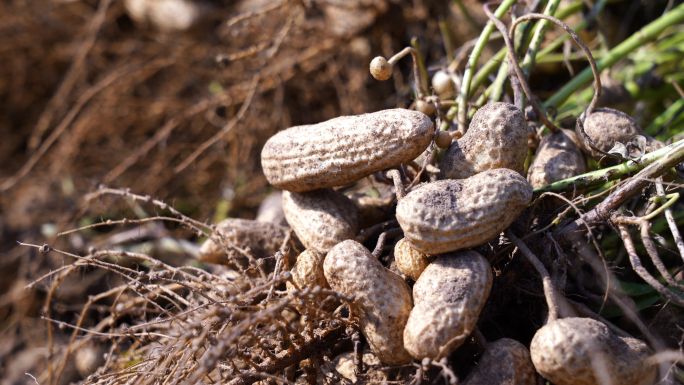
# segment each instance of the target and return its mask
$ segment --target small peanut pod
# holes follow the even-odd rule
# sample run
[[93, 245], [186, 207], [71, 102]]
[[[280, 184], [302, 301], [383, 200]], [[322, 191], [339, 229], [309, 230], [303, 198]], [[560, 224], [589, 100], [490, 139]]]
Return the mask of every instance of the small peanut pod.
[[644, 360], [652, 353], [645, 343], [637, 339], [619, 336], [610, 331], [607, 326], [600, 322], [589, 318], [564, 318], [549, 323], [538, 330], [531, 342], [530, 350], [533, 363], [536, 369], [543, 377], [557, 385], [594, 385], [610, 383], [616, 384], [651, 385], [655, 383], [657, 372], [656, 367], [647, 365]]
[[[225, 249], [218, 245], [211, 239], [207, 239], [201, 247], [198, 258], [200, 261], [218, 264], [229, 265], [236, 262], [245, 266], [248, 258], [230, 245], [236, 246], [242, 249], [249, 248], [249, 253], [257, 259], [272, 257], [279, 251], [290, 229], [271, 223], [235, 218], [229, 218], [218, 223], [216, 231], [224, 237], [228, 242]], [[298, 248], [301, 250], [301, 245], [298, 246], [296, 240], [291, 238], [289, 244], [291, 252], [287, 259], [293, 258], [297, 255], [294, 251]], [[220, 239], [217, 235], [215, 238]]]
[[535, 369], [532, 363], [529, 351], [524, 345], [517, 341], [507, 338], [503, 338], [488, 344], [484, 353], [475, 367], [464, 381], [464, 385], [486, 385], [495, 384], [518, 385], [536, 385], [536, 379]]
[[585, 157], [580, 148], [575, 133], [567, 130], [561, 130], [560, 132], [546, 135], [541, 142], [536, 155], [528, 171], [527, 179], [534, 188], [543, 186], [587, 172], [587, 165]]
[[332, 289], [346, 296], [354, 296], [355, 300], [351, 304], [353, 313], [360, 319], [362, 332], [366, 338], [372, 350], [382, 362], [391, 365], [403, 365], [411, 361], [411, 357], [404, 347], [403, 333], [412, 305], [410, 290], [402, 279], [389, 271], [361, 244], [352, 240], [347, 240], [333, 247], [326, 256], [324, 264], [325, 277]]
[[404, 330], [404, 344], [409, 353], [416, 359], [446, 357], [463, 343], [475, 327], [481, 310], [489, 294], [493, 280], [490, 266], [486, 259], [472, 249], [440, 256], [426, 268], [413, 287], [413, 296], [415, 304]]
[[268, 140], [261, 153], [261, 161], [265, 176], [272, 185], [285, 190], [300, 192], [349, 184], [379, 171], [405, 164], [419, 156], [429, 145], [434, 135], [434, 126], [429, 118], [421, 112], [403, 109], [393, 109], [355, 116], [343, 116], [319, 124], [293, 127], [277, 134]]
[[417, 251], [430, 255], [438, 254], [477, 246], [488, 242], [509, 226], [531, 201], [533, 189], [527, 181], [518, 172], [503, 168], [486, 171], [463, 180], [445, 180], [425, 184], [410, 192], [398, 203], [396, 215], [405, 237]]
[[354, 238], [359, 230], [360, 221], [357, 207], [351, 200], [344, 195], [331, 189], [324, 189], [303, 193], [283, 191], [283, 207], [286, 219], [305, 247], [324, 254], [341, 241]]
[[[642, 135], [646, 137], [646, 152], [650, 152], [658, 149], [664, 146], [664, 144], [645, 134], [636, 121], [628, 115], [620, 111], [609, 108], [597, 108], [594, 112], [585, 119], [583, 125], [585, 133], [589, 136], [596, 147], [601, 150], [607, 152], [611, 150], [616, 143], [627, 144], [635, 135]], [[577, 127], [576, 132], [582, 150], [595, 160], [600, 160], [604, 155], [590, 147]]]
[[527, 153], [527, 145], [528, 137], [524, 117], [521, 111], [511, 104], [498, 102], [488, 104], [477, 111], [474, 116], [465, 135], [452, 143], [445, 153], [440, 166], [440, 179], [464, 179], [489, 169], [506, 168], [514, 170], [522, 174]]
[[[292, 293], [296, 290], [312, 289], [317, 286], [321, 288], [330, 288], [325, 278], [323, 267], [325, 256], [326, 255], [313, 250], [304, 250], [298, 257], [296, 262], [291, 270], [292, 282], [286, 281], [287, 292]], [[324, 307], [324, 311], [333, 311], [337, 306], [339, 302], [327, 300]], [[308, 299], [306, 301], [310, 307], [316, 307], [315, 301]], [[305, 314], [305, 309], [296, 305], [301, 314]]]
[[416, 281], [434, 258], [415, 250], [405, 239], [401, 239], [395, 246], [394, 251], [394, 255], [398, 270], [403, 274]]

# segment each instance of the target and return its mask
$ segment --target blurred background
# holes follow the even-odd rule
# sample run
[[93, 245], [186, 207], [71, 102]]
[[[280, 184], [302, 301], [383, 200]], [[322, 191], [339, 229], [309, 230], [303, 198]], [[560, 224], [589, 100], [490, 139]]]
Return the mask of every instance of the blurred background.
[[[430, 74], [448, 65], [445, 40], [457, 60], [456, 73], [464, 72], [469, 47], [487, 22], [481, 2], [473, 0], [351, 0], [347, 1], [279, 0], [5, 0], [0, 2], [0, 269], [0, 384], [21, 384], [33, 381], [23, 373], [40, 373], [45, 357], [46, 322], [41, 320], [46, 291], [23, 289], [32, 280], [63, 265], [59, 258], [17, 245], [17, 241], [49, 245], [78, 254], [93, 246], [142, 251], [161, 259], [190, 264], [198, 240], [185, 230], [166, 224], [153, 223], [130, 230], [106, 226], [57, 238], [58, 232], [98, 222], [163, 214], [125, 199], [85, 199], [102, 184], [163, 200], [193, 219], [214, 223], [228, 217], [253, 219], [263, 198], [271, 191], [260, 168], [260, 151], [268, 137], [290, 126], [316, 123], [339, 116], [412, 106], [411, 59], [401, 60], [389, 82], [377, 82], [367, 71], [373, 56], [391, 57], [416, 38]], [[642, 50], [617, 65], [610, 75], [626, 87], [633, 99], [626, 108], [645, 128], [680, 98], [666, 82], [683, 78], [681, 38], [664, 47], [648, 46], [661, 57]], [[609, 1], [597, 20], [578, 32], [592, 48], [602, 44], [611, 48], [682, 1], [669, 0]], [[581, 54], [563, 55], [562, 48], [540, 60], [529, 79], [536, 96], [546, 99], [587, 65]], [[73, 320], [73, 310], [89, 295], [109, 287], [102, 271], [90, 274], [85, 271], [60, 287], [55, 317]], [[562, 1], [560, 8], [575, 6], [579, 11], [564, 19], [571, 27], [582, 21], [593, 1]], [[480, 62], [484, 63], [504, 44], [499, 38], [486, 47]], [[667, 133], [677, 133], [684, 125], [677, 112], [669, 123]], [[545, 3], [520, 0], [516, 12]], [[84, 376], [75, 368], [62, 382], [78, 381]], [[562, 34], [556, 29], [546, 34], [549, 43]], [[574, 103], [582, 107], [589, 99], [580, 95]]]

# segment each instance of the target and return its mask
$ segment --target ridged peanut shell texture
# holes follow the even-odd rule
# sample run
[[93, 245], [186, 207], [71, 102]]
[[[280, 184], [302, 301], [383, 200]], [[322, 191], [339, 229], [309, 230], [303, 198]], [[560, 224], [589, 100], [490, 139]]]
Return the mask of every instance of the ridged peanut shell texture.
[[[306, 250], [297, 257], [296, 262], [291, 270], [292, 280], [294, 282], [286, 281], [287, 291], [291, 293], [295, 290], [299, 290], [312, 289], [317, 286], [324, 289], [329, 287], [324, 275], [323, 266], [325, 255], [313, 250]], [[333, 311], [340, 304], [336, 301], [328, 301], [325, 302], [324, 311]], [[307, 304], [311, 307], [317, 307], [316, 301], [310, 299], [306, 299]], [[302, 314], [305, 314], [306, 310], [305, 308], [295, 305]]]
[[[656, 150], [664, 146], [664, 144], [645, 134], [636, 121], [628, 115], [620, 111], [608, 108], [598, 108], [590, 115], [585, 119], [583, 125], [585, 133], [590, 137], [596, 147], [603, 151], [607, 152], [611, 150], [616, 142], [627, 144], [634, 135], [642, 135], [646, 137], [646, 152]], [[584, 139], [577, 126], [576, 134], [583, 151], [596, 160], [600, 160], [604, 155], [599, 152], [592, 149]]]
[[535, 157], [529, 168], [528, 172], [527, 179], [534, 188], [543, 186], [587, 172], [587, 165], [585, 157], [579, 146], [575, 133], [567, 130], [562, 130], [555, 134], [547, 134], [542, 140]]
[[398, 270], [403, 274], [416, 281], [434, 258], [425, 254], [418, 252], [411, 246], [409, 242], [402, 238], [395, 246], [394, 251], [394, 255]]
[[[411, 312], [404, 333], [404, 344], [409, 353], [418, 360], [425, 358], [435, 359], [437, 356], [446, 357], [463, 343], [475, 328], [481, 310], [485, 303], [490, 292], [493, 279], [489, 262], [477, 252], [470, 250], [440, 256], [426, 268], [416, 282], [413, 288], [414, 307]], [[440, 355], [440, 348], [446, 349]]]
[[[613, 384], [652, 385], [656, 379], [657, 371], [655, 366], [646, 366], [644, 361], [652, 352], [645, 343], [637, 339], [619, 336], [613, 333], [601, 322], [587, 318], [565, 318], [551, 322], [539, 329], [533, 338], [530, 347], [532, 361], [536, 369], [543, 377], [557, 385], [598, 385], [606, 382], [600, 379], [609, 379]], [[594, 372], [604, 374], [597, 377]]]
[[493, 169], [462, 180], [445, 180], [424, 184], [409, 193], [398, 203], [396, 216], [406, 238], [416, 250], [429, 255], [438, 254], [478, 246], [491, 240], [509, 226], [531, 201], [533, 189], [527, 181], [518, 172], [508, 169]]
[[354, 296], [355, 300], [351, 304], [353, 313], [359, 317], [362, 331], [372, 350], [382, 362], [391, 365], [402, 365], [411, 362], [411, 357], [404, 347], [403, 333], [412, 305], [410, 290], [405, 282], [397, 275], [388, 271], [362, 244], [348, 239], [332, 248], [325, 258], [324, 267], [325, 276], [332, 289], [347, 296]]
[[445, 153], [440, 166], [440, 179], [464, 179], [488, 169], [506, 168], [514, 170], [522, 174], [527, 153], [527, 145], [528, 137], [524, 117], [521, 111], [512, 104], [499, 102], [487, 104], [477, 111], [474, 116], [465, 135], [452, 143]]
[[493, 384], [510, 385], [536, 385], [536, 379], [535, 369], [532, 363], [529, 350], [524, 345], [517, 341], [503, 337], [502, 339], [488, 343], [484, 353], [478, 362], [477, 366], [473, 369], [464, 382], [464, 385], [489, 385]]
[[359, 231], [360, 221], [357, 206], [348, 198], [344, 195], [331, 189], [324, 189], [303, 193], [283, 191], [283, 208], [287, 221], [305, 247], [325, 254], [334, 246], [340, 242], [349, 239], [353, 239]]
[[[289, 229], [272, 223], [234, 218], [224, 220], [217, 224], [217, 231], [231, 243], [243, 249], [249, 247], [251, 255], [258, 259], [274, 256], [277, 253], [284, 242]], [[230, 264], [236, 261], [241, 264], [248, 262], [246, 257], [238, 251], [229, 247], [225, 250], [209, 238], [201, 246], [198, 258], [201, 261], [218, 264]], [[295, 259], [297, 248], [297, 241], [291, 238], [290, 245], [291, 255], [288, 255], [288, 259]]]
[[318, 124], [293, 127], [280, 132], [268, 140], [261, 153], [261, 163], [267, 180], [274, 186], [285, 190], [301, 192], [330, 187], [346, 185], [379, 171], [405, 164], [419, 156], [429, 146], [434, 134], [434, 126], [431, 120], [421, 112], [403, 109], [391, 109], [357, 116], [343, 116]]

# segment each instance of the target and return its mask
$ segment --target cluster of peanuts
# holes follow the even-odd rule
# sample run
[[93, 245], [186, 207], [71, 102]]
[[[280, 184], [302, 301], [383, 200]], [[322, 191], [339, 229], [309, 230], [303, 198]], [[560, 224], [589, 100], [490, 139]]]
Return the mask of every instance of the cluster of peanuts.
[[[493, 285], [492, 266], [474, 248], [497, 239], [532, 202], [533, 188], [585, 172], [586, 164], [577, 135], [567, 130], [543, 138], [527, 176], [523, 177], [529, 137], [523, 112], [509, 103], [486, 104], [476, 112], [465, 135], [457, 140], [436, 129], [431, 119], [419, 110], [393, 109], [356, 116], [344, 116], [318, 124], [293, 127], [271, 137], [262, 150], [262, 168], [270, 184], [284, 191], [264, 202], [278, 210], [266, 210], [253, 221], [229, 219], [218, 225], [219, 232], [238, 245], [248, 246], [257, 259], [274, 255], [285, 241], [290, 243], [291, 281], [286, 284], [289, 291], [318, 287], [329, 288], [353, 299], [350, 311], [357, 319], [374, 358], [387, 365], [442, 362], [471, 336]], [[535, 384], [537, 372], [557, 384], [597, 384], [586, 351], [600, 349], [607, 358], [605, 372], [621, 383], [651, 384], [656, 376], [653, 368], [646, 370], [633, 362], [645, 359], [650, 351], [644, 342], [615, 335], [601, 323], [590, 319], [569, 318], [551, 321], [537, 332], [529, 350], [516, 340], [502, 339], [489, 344], [479, 363], [466, 380], [467, 384], [505, 383], [512, 384]], [[335, 189], [378, 174], [394, 181], [396, 196], [395, 216], [403, 236], [393, 248], [393, 264], [387, 267], [379, 260], [382, 248], [372, 252], [359, 242], [362, 226], [374, 225], [364, 218], [363, 205]], [[403, 187], [403, 166], [432, 151], [434, 142], [446, 149], [437, 169], [433, 165], [431, 182]], [[202, 246], [202, 260], [221, 264], [228, 257], [210, 240]], [[287, 239], [288, 227], [295, 232]]]

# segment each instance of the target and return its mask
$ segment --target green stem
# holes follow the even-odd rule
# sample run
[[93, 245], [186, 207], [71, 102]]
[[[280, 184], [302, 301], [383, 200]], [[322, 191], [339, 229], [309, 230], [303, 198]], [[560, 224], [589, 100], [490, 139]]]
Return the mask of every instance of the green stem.
[[453, 54], [454, 50], [450, 32], [446, 20], [440, 19], [438, 23], [442, 37], [446, 53], [447, 63], [451, 63], [454, 59]]
[[[471, 91], [469, 93], [468, 97], [471, 97], [476, 89], [483, 84], [484, 84], [490, 74], [494, 73], [502, 63], [506, 55], [506, 48], [504, 47], [493, 56], [472, 78], [470, 86]], [[565, 8], [561, 9], [557, 12], [557, 18], [562, 20], [580, 11], [584, 5], [582, 0], [576, 0]], [[451, 120], [457, 115], [458, 109], [457, 107], [453, 107], [448, 110], [446, 117]], [[561, 39], [567, 38], [567, 34], [557, 40], [561, 40], [559, 45], [563, 44]], [[538, 57], [542, 57], [544, 50], [539, 53]], [[458, 100], [462, 99], [459, 94]]]
[[534, 195], [538, 196], [545, 192], [566, 192], [588, 188], [602, 185], [609, 181], [623, 178], [635, 174], [656, 161], [676, 148], [679, 152], [673, 156], [684, 156], [684, 140], [682, 140], [653, 152], [646, 154], [639, 158], [611, 167], [576, 176], [534, 189]]
[[[481, 34], [472, 52], [465, 70], [459, 95], [458, 118], [458, 123], [459, 131], [464, 134], [466, 131], [467, 109], [467, 102], [469, 98], [473, 73], [479, 59], [488, 41], [491, 34], [495, 28], [494, 24], [490, 21], [486, 25]], [[499, 6], [494, 13], [497, 18], [503, 17], [508, 10], [517, 0], [504, 0]]]
[[[668, 27], [676, 24], [684, 22], [684, 3], [652, 22], [611, 50], [611, 51], [596, 63], [600, 71], [611, 66], [638, 48], [655, 39]], [[576, 91], [587, 83], [594, 79], [590, 68], [586, 68], [544, 103], [544, 107], [559, 106]]]
[[[537, 23], [533, 37], [522, 63], [522, 69], [526, 77], [529, 77], [530, 72], [534, 64], [536, 56], [543, 41], [544, 41], [546, 32], [550, 24], [550, 22], [546, 20], [541, 20]], [[550, 0], [547, 5], [544, 11], [544, 14], [551, 16], [555, 15], [560, 0]]]
[[416, 36], [411, 39], [411, 44], [414, 49], [416, 53], [416, 57], [418, 62], [419, 70], [421, 75], [420, 84], [417, 84], [417, 86], [421, 92], [425, 95], [429, 95], [431, 93], [428, 93], [427, 80], [428, 78], [426, 68], [420, 49], [420, 45]]
[[508, 74], [509, 66], [507, 62], [503, 62], [499, 68], [499, 71], [497, 75], [496, 80], [492, 83], [492, 87], [491, 94], [489, 98], [489, 103], [497, 102], [501, 100], [505, 83], [508, 78]]

